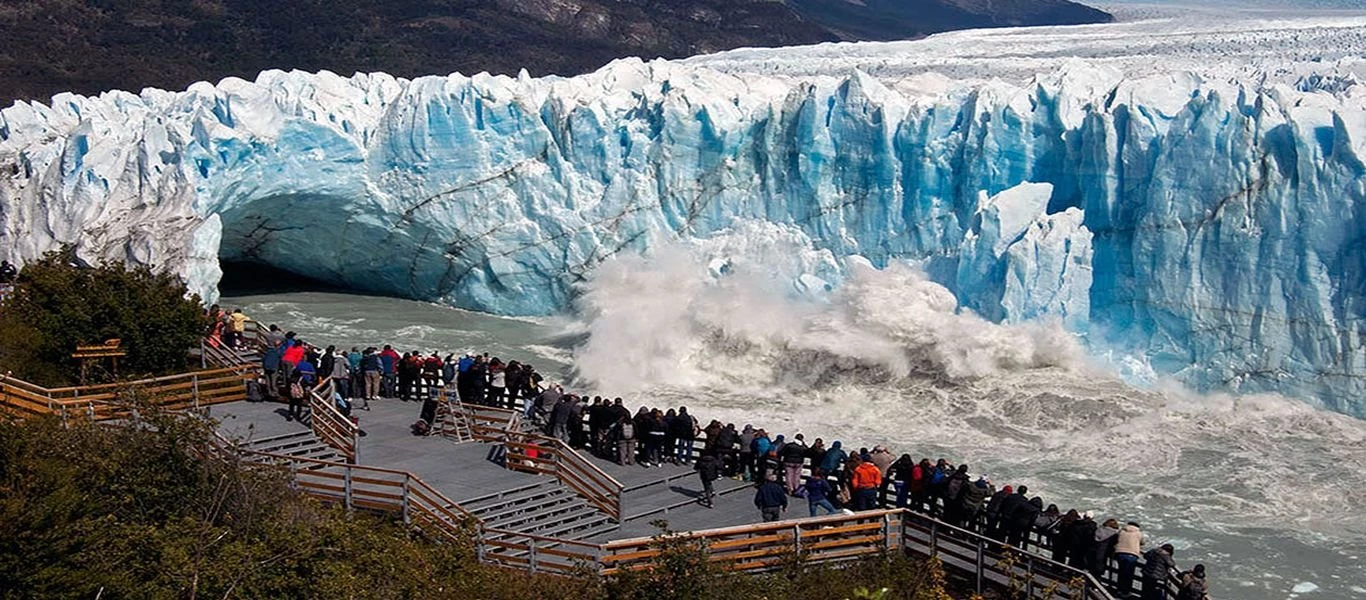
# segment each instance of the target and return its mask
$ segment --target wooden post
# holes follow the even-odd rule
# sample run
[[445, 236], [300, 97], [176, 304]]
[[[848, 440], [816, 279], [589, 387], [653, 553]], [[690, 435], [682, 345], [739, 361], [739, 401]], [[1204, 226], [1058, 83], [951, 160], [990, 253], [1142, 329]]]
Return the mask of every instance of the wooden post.
[[537, 572], [538, 560], [536, 541], [534, 538], [528, 538], [529, 556], [529, 565], [530, 571], [533, 575]]
[[801, 529], [799, 524], [793, 524], [793, 535], [795, 552], [800, 555], [802, 551]]
[[410, 523], [409, 504], [409, 480], [411, 476], [406, 473], [402, 483], [401, 506], [401, 513], [403, 522], [406, 524]]
[[975, 566], [976, 584], [976, 592], [979, 596], [983, 593], [984, 585], [985, 555], [985, 545], [980, 537], [976, 541], [976, 562]]
[[883, 514], [882, 519], [883, 547], [883, 552], [890, 552], [891, 546], [891, 529], [890, 514]]
[[1034, 575], [1033, 554], [1026, 552], [1020, 552], [1026, 557], [1026, 598], [1033, 598], [1034, 594]]
[[349, 512], [353, 507], [353, 483], [352, 479], [353, 471], [349, 466], [344, 469], [344, 506]]
[[929, 554], [932, 558], [937, 556], [938, 528], [938, 522], [931, 521], [931, 525], [929, 545]]
[[193, 406], [196, 411], [200, 408], [200, 394], [199, 390], [198, 373], [191, 375], [192, 383], [192, 398]]

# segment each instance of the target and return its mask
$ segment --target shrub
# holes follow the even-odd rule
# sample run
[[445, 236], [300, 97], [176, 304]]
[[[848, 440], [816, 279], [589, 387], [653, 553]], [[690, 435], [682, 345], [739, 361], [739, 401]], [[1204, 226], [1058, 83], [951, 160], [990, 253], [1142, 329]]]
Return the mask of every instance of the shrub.
[[127, 267], [119, 263], [104, 262], [93, 266], [83, 265], [69, 246], [24, 267], [13, 293], [0, 306], [0, 367], [13, 371], [14, 376], [47, 386], [75, 384], [79, 373], [78, 363], [69, 357], [77, 344], [92, 344], [119, 337], [128, 354], [119, 362], [120, 376], [157, 375], [185, 371], [189, 363], [188, 349], [196, 345], [206, 326], [198, 297], [188, 295], [186, 286], [173, 274], [157, 274], [145, 267]]

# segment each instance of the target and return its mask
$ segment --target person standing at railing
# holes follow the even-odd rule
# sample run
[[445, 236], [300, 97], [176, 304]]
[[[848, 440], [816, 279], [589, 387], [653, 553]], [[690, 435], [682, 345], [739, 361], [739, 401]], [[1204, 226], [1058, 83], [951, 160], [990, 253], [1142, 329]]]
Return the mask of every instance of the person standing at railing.
[[1111, 557], [1114, 553], [1118, 539], [1119, 525], [1115, 519], [1107, 519], [1097, 528], [1090, 546], [1088, 569], [1097, 579], [1103, 579]]
[[882, 482], [881, 470], [872, 462], [859, 459], [851, 459], [851, 485], [853, 496], [854, 510], [860, 511], [876, 509], [876, 494]]
[[277, 342], [269, 345], [262, 354], [261, 364], [266, 381], [266, 396], [274, 399], [280, 395], [280, 381], [277, 377], [277, 371], [281, 368], [282, 358], [285, 349], [283, 345], [283, 337]]
[[243, 312], [241, 308], [236, 308], [229, 317], [228, 329], [229, 337], [227, 344], [229, 348], [236, 349], [242, 346], [247, 324], [250, 320]]
[[280, 361], [280, 371], [281, 379], [287, 387], [294, 379], [294, 374], [298, 364], [304, 361], [305, 350], [300, 340], [295, 340], [292, 335], [287, 333], [284, 342], [282, 342], [282, 351]]
[[[357, 399], [365, 398], [366, 394], [364, 378], [364, 372], [361, 365], [364, 355], [358, 348], [353, 346], [350, 351], [346, 354], [346, 358], [351, 376], [350, 383], [351, 399]], [[368, 407], [368, 399], [366, 404]]]
[[336, 393], [340, 393], [342, 398], [350, 398], [350, 393], [351, 375], [350, 364], [344, 353], [336, 352], [333, 359], [332, 368], [330, 375], [333, 383], [336, 387]]
[[1208, 600], [1208, 587], [1207, 589], [1205, 566], [1202, 564], [1197, 564], [1191, 571], [1182, 573], [1179, 577], [1181, 583], [1180, 584], [1179, 592], [1176, 600]]
[[1178, 571], [1174, 559], [1174, 547], [1170, 544], [1164, 544], [1159, 547], [1147, 551], [1144, 555], [1142, 600], [1167, 600], [1167, 579]]
[[980, 530], [979, 524], [984, 504], [988, 498], [994, 494], [994, 485], [983, 475], [964, 489], [959, 500], [961, 521], [964, 528], [974, 531]]
[[625, 414], [618, 414], [617, 422], [613, 429], [613, 436], [616, 442], [617, 452], [617, 463], [624, 466], [633, 465], [636, 452], [636, 429], [634, 420]]
[[764, 522], [778, 521], [786, 510], [788, 505], [788, 495], [778, 482], [775, 473], [768, 473], [756, 491], [754, 505], [760, 510]]
[[693, 447], [699, 431], [698, 422], [693, 416], [689, 414], [686, 407], [680, 407], [678, 413], [669, 425], [675, 442], [675, 460], [682, 464], [689, 464], [692, 460]]
[[1117, 593], [1120, 598], [1128, 597], [1131, 592], [1135, 571], [1142, 552], [1141, 548], [1144, 542], [1144, 536], [1138, 523], [1131, 521], [1120, 529], [1116, 537], [1114, 556], [1117, 566]]
[[806, 458], [806, 452], [808, 448], [805, 443], [803, 434], [797, 433], [793, 440], [784, 444], [780, 452], [780, 457], [783, 468], [784, 476], [783, 482], [789, 494], [794, 494], [796, 490], [801, 484], [801, 474]]
[[383, 348], [379, 355], [382, 368], [382, 383], [380, 395], [386, 398], [392, 398], [396, 396], [397, 374], [397, 365], [400, 359], [400, 355], [391, 346], [386, 344]]
[[755, 477], [754, 464], [754, 441], [757, 435], [757, 431], [750, 424], [746, 424], [738, 437], [738, 470], [742, 475], [744, 481], [757, 481]]
[[369, 402], [379, 398], [381, 391], [381, 385], [383, 368], [379, 355], [372, 346], [366, 349], [362, 356], [360, 365], [364, 375], [365, 385], [365, 396], [366, 402], [364, 408], [369, 411]]

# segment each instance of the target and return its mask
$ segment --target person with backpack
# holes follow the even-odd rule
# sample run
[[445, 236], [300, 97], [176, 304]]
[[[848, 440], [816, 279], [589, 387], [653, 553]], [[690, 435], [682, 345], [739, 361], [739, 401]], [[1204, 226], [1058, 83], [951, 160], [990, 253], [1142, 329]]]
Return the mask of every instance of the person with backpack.
[[764, 429], [760, 428], [755, 433], [751, 447], [754, 463], [755, 481], [762, 482], [766, 481], [767, 469], [768, 462], [767, 457], [773, 443]]
[[287, 421], [302, 420], [303, 416], [305, 399], [307, 394], [306, 389], [304, 385], [302, 373], [296, 371], [291, 373], [287, 388], [289, 403]]
[[1085, 511], [1081, 513], [1080, 518], [1067, 527], [1062, 533], [1068, 540], [1066, 544], [1067, 554], [1065, 562], [1071, 567], [1081, 570], [1087, 570], [1088, 558], [1092, 542], [1095, 536], [1097, 526], [1092, 511]]
[[701, 504], [709, 508], [714, 508], [714, 482], [720, 477], [721, 467], [721, 461], [712, 450], [704, 453], [697, 462], [695, 467], [703, 486], [703, 494], [700, 500]]
[[351, 380], [350, 363], [346, 358], [344, 353], [335, 353], [329, 374], [336, 390], [344, 397], [350, 397], [350, 384]]
[[1208, 589], [1206, 581], [1206, 572], [1204, 564], [1198, 564], [1190, 571], [1181, 573], [1179, 577], [1181, 582], [1176, 600], [1208, 600]]
[[962, 526], [962, 511], [961, 496], [964, 490], [971, 484], [971, 479], [967, 473], [968, 465], [958, 465], [956, 470], [948, 477], [944, 486], [943, 507], [944, 520], [952, 525]]
[[391, 345], [386, 344], [378, 355], [381, 364], [382, 370], [381, 390], [379, 396], [386, 398], [392, 398], [396, 397], [397, 391], [397, 366], [400, 360], [400, 355], [393, 349]]
[[617, 463], [624, 466], [633, 465], [636, 452], [636, 440], [635, 423], [629, 416], [618, 415], [617, 422], [613, 430], [613, 436], [616, 442], [617, 450]]

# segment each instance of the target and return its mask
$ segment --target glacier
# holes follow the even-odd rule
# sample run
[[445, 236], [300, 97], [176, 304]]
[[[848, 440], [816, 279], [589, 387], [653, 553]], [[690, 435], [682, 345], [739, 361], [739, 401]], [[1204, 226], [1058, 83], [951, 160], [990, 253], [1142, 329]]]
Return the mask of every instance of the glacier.
[[1141, 357], [1152, 369], [1205, 389], [1283, 392], [1362, 417], [1366, 272], [1366, 87], [1366, 18], [1334, 15], [1180, 25], [1183, 35], [1155, 36], [1174, 22], [950, 33], [915, 42], [742, 50], [678, 61], [623, 60], [579, 77], [434, 76], [408, 80], [382, 75], [265, 71], [255, 79], [196, 84], [185, 91], [108, 92], [92, 98], [67, 94], [0, 110], [0, 257], [21, 264], [67, 242], [87, 258], [120, 260], [173, 270], [204, 298], [216, 298], [221, 261], [254, 261], [352, 289], [507, 315], [545, 315], [569, 308], [584, 276], [609, 257], [688, 239], [715, 249], [721, 275], [726, 253], [790, 246], [793, 292], [816, 295], [840, 283], [840, 257], [858, 256], [879, 267], [908, 260], [953, 292], [962, 307], [999, 322], [1056, 318], [1092, 345]]

